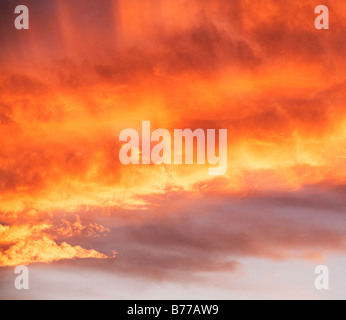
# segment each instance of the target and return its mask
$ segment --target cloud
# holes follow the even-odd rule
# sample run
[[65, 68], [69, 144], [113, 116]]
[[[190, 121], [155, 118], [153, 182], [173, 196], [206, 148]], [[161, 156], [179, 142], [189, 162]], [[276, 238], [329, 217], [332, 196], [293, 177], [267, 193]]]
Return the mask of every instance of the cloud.
[[65, 242], [58, 244], [46, 233], [52, 226], [45, 224], [31, 226], [27, 225], [6, 226], [0, 225], [0, 233], [1, 237], [0, 244], [0, 267], [4, 267], [30, 264], [35, 263], [47, 263], [64, 259], [84, 258], [105, 259], [109, 257], [93, 249], [88, 250], [83, 248], [80, 246], [72, 246]]
[[63, 237], [75, 237], [79, 236], [88, 237], [96, 237], [101, 235], [107, 232], [111, 232], [109, 228], [106, 228], [102, 225], [95, 222], [83, 222], [79, 216], [77, 215], [74, 222], [71, 218], [63, 218], [59, 220], [57, 219], [54, 227], [52, 227], [51, 233], [56, 236]]
[[[267, 1], [248, 0], [226, 1], [145, 0], [93, 1], [29, 1], [31, 30], [23, 34], [13, 28], [13, 4], [8, 0], [0, 3], [0, 33], [2, 48], [0, 55], [0, 217], [1, 248], [0, 265], [5, 266], [79, 258], [99, 258], [105, 271], [160, 280], [167, 278], [186, 281], [191, 274], [241, 270], [243, 257], [266, 259], [318, 259], [326, 252], [345, 252], [343, 215], [344, 201], [331, 186], [344, 184], [345, 178], [345, 76], [345, 3], [328, 2], [333, 17], [330, 32], [318, 32], [313, 26], [315, 1]], [[142, 120], [151, 120], [153, 128], [228, 128], [229, 170], [223, 177], [212, 179], [204, 166], [121, 166], [118, 160], [120, 130], [128, 128], [140, 129]], [[307, 190], [307, 185], [319, 185], [327, 188], [315, 191]], [[119, 252], [117, 259], [106, 259], [114, 249]], [[87, 267], [97, 262], [84, 261]]]
[[97, 217], [111, 229], [104, 237], [93, 240], [91, 246], [108, 251], [116, 248], [118, 258], [100, 263], [89, 261], [84, 264], [85, 268], [92, 267], [108, 272], [133, 278], [143, 278], [158, 281], [186, 282], [203, 281], [209, 274], [227, 272], [237, 275], [244, 273], [243, 263], [247, 258], [274, 261], [288, 261], [303, 260], [324, 263], [326, 256], [332, 253], [344, 255], [346, 248], [344, 212], [345, 201], [343, 195], [332, 186], [316, 185], [289, 192], [256, 192], [245, 195], [219, 194], [189, 194], [178, 192], [155, 200], [155, 206], [145, 213], [140, 210], [113, 209], [108, 216]]

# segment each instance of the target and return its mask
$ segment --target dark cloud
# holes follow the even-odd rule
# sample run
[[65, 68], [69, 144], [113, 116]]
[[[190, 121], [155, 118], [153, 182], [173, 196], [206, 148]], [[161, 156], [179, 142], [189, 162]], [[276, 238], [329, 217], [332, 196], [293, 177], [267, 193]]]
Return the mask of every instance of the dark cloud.
[[[182, 194], [174, 194], [156, 202], [156, 207], [152, 208], [145, 219], [143, 213], [117, 209], [111, 214], [114, 218], [100, 217], [99, 223], [110, 226], [111, 232], [101, 237], [82, 241], [84, 247], [101, 248], [105, 251], [117, 250], [116, 260], [90, 262], [90, 264], [117, 274], [161, 280], [188, 281], [203, 272], [217, 272], [226, 271], [233, 272], [241, 268], [241, 262], [244, 257], [286, 260], [299, 258], [306, 259], [314, 255], [321, 255], [332, 252], [346, 252], [346, 240], [343, 231], [345, 227], [343, 210], [345, 203], [343, 195], [334, 191], [333, 187], [310, 186], [298, 192], [282, 193], [265, 193], [249, 195], [245, 198], [232, 195], [210, 196], [193, 200]], [[136, 222], [129, 222], [132, 215]], [[80, 243], [81, 239], [74, 240]]]

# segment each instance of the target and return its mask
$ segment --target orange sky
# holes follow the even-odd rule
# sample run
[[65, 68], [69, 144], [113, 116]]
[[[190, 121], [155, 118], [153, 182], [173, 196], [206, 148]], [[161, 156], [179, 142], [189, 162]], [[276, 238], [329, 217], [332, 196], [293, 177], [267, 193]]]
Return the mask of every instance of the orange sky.
[[[217, 0], [159, 0], [77, 1], [55, 0], [24, 0], [30, 11], [30, 30], [17, 31], [13, 26], [13, 2], [6, 0], [0, 4], [1, 25], [0, 80], [0, 252], [1, 267], [78, 258], [117, 259], [118, 244], [103, 245], [96, 242], [113, 236], [114, 226], [145, 226], [178, 216], [182, 220], [186, 212], [199, 220], [200, 208], [194, 208], [196, 199], [203, 199], [214, 207], [230, 198], [251, 203], [255, 195], [263, 199], [263, 212], [272, 211], [271, 193], [300, 197], [307, 203], [307, 190], [317, 185], [322, 195], [344, 185], [346, 176], [344, 146], [346, 142], [345, 45], [346, 4], [340, 1], [324, 1], [331, 13], [330, 30], [315, 30], [314, 25], [314, 9], [319, 1], [278, 1], [242, 0], [233, 1]], [[208, 166], [193, 165], [123, 166], [118, 159], [120, 130], [127, 128], [141, 129], [142, 120], [150, 120], [153, 129], [198, 128], [228, 128], [228, 172], [220, 178], [208, 176]], [[300, 240], [288, 242], [273, 233], [272, 241], [277, 243], [274, 250], [266, 240], [259, 249], [244, 249], [243, 255], [290, 257], [292, 251], [299, 250], [298, 257], [318, 259], [329, 251], [345, 251], [344, 238], [341, 233], [334, 234], [317, 219], [316, 227], [304, 222]], [[314, 227], [327, 240], [322, 246], [310, 233]], [[265, 217], [264, 227], [277, 222], [278, 216]], [[201, 263], [191, 256], [191, 273]], [[174, 206], [175, 194], [179, 194], [180, 208]], [[206, 269], [218, 270], [214, 260]], [[242, 225], [242, 219], [236, 216], [233, 223]], [[290, 232], [292, 226], [288, 224], [284, 231]], [[210, 217], [217, 212], [206, 210]], [[340, 200], [338, 211], [345, 204]], [[148, 263], [157, 264], [155, 258]], [[234, 241], [241, 242], [235, 235]]]

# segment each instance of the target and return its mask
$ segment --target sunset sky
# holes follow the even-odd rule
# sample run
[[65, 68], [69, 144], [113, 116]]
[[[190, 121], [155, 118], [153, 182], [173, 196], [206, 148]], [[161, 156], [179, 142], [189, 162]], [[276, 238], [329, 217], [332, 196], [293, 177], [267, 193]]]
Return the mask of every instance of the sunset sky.
[[[72, 0], [0, 0], [0, 299], [295, 299], [346, 298], [346, 2], [337, 0]], [[121, 129], [132, 128], [141, 131], [142, 121], [150, 121], [153, 129], [228, 129], [228, 170], [223, 176], [208, 176], [209, 165], [122, 165], [119, 159]], [[321, 264], [328, 266], [330, 274], [330, 291], [319, 291], [314, 288], [315, 267]], [[27, 264], [30, 274], [30, 289], [19, 291], [14, 288], [14, 267]], [[16, 30], [14, 8], [20, 4], [28, 6], [30, 14], [30, 30]], [[315, 7], [321, 4], [329, 6], [330, 30], [315, 30]]]

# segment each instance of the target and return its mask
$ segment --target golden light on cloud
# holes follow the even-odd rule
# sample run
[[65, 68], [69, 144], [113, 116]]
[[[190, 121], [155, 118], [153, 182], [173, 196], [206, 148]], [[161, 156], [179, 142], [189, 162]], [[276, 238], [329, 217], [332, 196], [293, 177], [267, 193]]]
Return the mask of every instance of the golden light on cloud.
[[[204, 268], [235, 269], [236, 264], [218, 260], [224, 250], [227, 254], [272, 257], [304, 257], [309, 260], [321, 260], [325, 250], [343, 251], [343, 239], [323, 230], [323, 223], [316, 218], [316, 226], [304, 225], [305, 229], [281, 228], [285, 223], [276, 221], [277, 217], [272, 211], [281, 212], [274, 204], [281, 201], [290, 209], [286, 219], [295, 215], [295, 204], [315, 208], [307, 199], [312, 186], [339, 194], [345, 184], [346, 172], [345, 45], [346, 3], [330, 1], [331, 30], [316, 30], [314, 26], [315, 1], [268, 1], [263, 6], [263, 1], [135, 0], [75, 0], [73, 5], [67, 0], [37, 1], [30, 6], [30, 30], [13, 29], [12, 2], [5, 0], [0, 5], [1, 25], [0, 84], [0, 266], [15, 266], [19, 264], [43, 263], [80, 258], [106, 259], [115, 256], [110, 253], [120, 247], [128, 261], [142, 260], [144, 265], [155, 266], [146, 273], [155, 278], [166, 266], [158, 257], [164, 251], [161, 244], [183, 251], [185, 241], [193, 247], [199, 243], [193, 236], [204, 230], [204, 215], [217, 215], [229, 209], [232, 222], [221, 216], [219, 226], [209, 222], [220, 234], [219, 243], [202, 243], [212, 253]], [[152, 131], [164, 128], [173, 136], [174, 129], [227, 129], [227, 172], [217, 177], [208, 175], [209, 164], [177, 165], [173, 164], [123, 165], [118, 155], [125, 141], [119, 141], [120, 131], [131, 128], [141, 133], [143, 121], [150, 121]], [[248, 215], [255, 219], [254, 211], [270, 216], [261, 230], [236, 214], [239, 199], [249, 203]], [[188, 236], [180, 233], [181, 225], [176, 222], [189, 213], [202, 225], [191, 224]], [[251, 232], [244, 238], [235, 227], [242, 224], [259, 233], [259, 247], [251, 242]], [[194, 250], [182, 263], [183, 268], [200, 268], [201, 262]], [[309, 232], [316, 227], [326, 240], [326, 245], [320, 243]], [[325, 197], [319, 208], [330, 207], [329, 193], [325, 191]], [[162, 223], [171, 241], [154, 228]], [[264, 199], [256, 208], [250, 207], [259, 193]], [[268, 242], [266, 236], [282, 247], [282, 253]], [[300, 241], [291, 238], [289, 232], [298, 232]], [[136, 155], [141, 161], [142, 139]], [[333, 208], [338, 211], [344, 206], [341, 200]], [[234, 228], [224, 235], [223, 228], [229, 225]], [[281, 200], [293, 194], [299, 199]], [[229, 198], [237, 204], [230, 209]], [[178, 269], [180, 264], [166, 258]], [[280, 234], [272, 231], [275, 226], [281, 230]], [[167, 226], [172, 218], [174, 230]], [[197, 205], [199, 200], [206, 205], [202, 208]], [[231, 246], [240, 242], [240, 249]], [[271, 199], [273, 193], [280, 199]]]
[[80, 246], [72, 246], [64, 241], [59, 245], [47, 234], [44, 233], [53, 226], [50, 225], [42, 224], [33, 226], [27, 225], [6, 226], [0, 225], [0, 246], [3, 248], [0, 253], [0, 266], [3, 267], [32, 264], [33, 263], [47, 263], [63, 259], [86, 258], [91, 258], [102, 259], [109, 258], [104, 254], [92, 249], [90, 250], [85, 249]]

